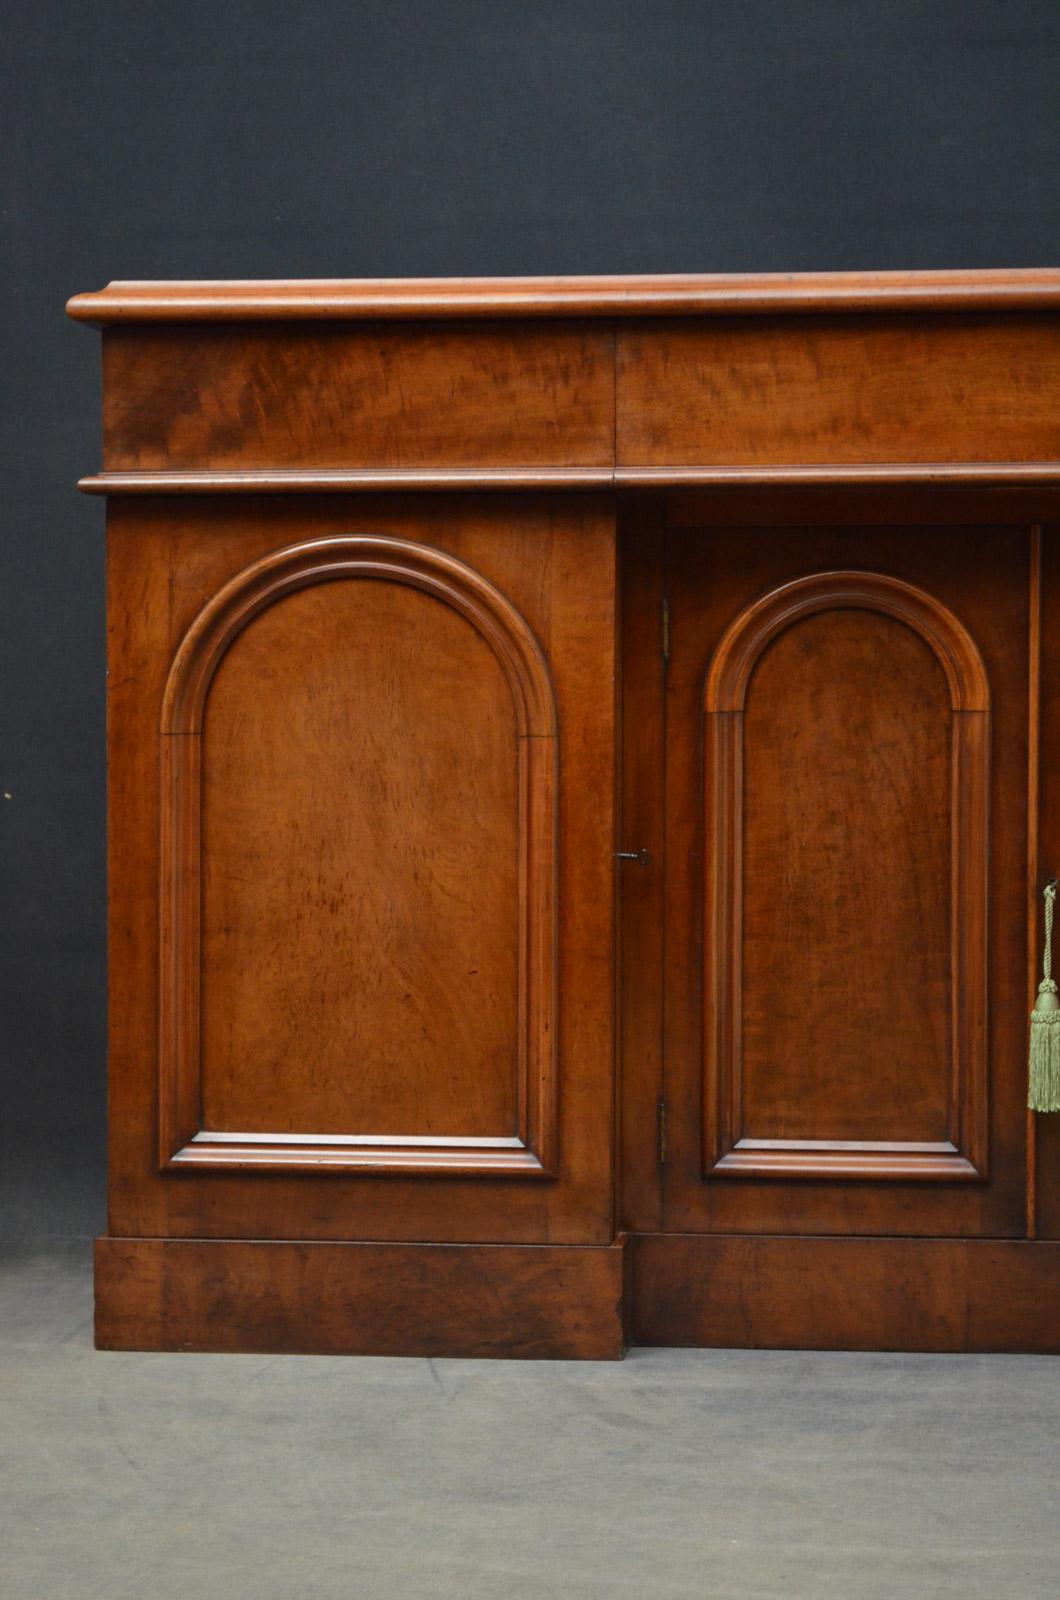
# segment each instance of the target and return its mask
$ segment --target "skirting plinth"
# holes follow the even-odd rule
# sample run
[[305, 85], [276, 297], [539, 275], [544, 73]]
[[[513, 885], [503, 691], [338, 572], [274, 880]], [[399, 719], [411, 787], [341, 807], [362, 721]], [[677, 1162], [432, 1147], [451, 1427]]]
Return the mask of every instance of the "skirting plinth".
[[899, 1351], [1060, 1353], [1060, 1243], [1006, 1240], [668, 1235], [631, 1236], [632, 1269], [631, 1344], [673, 1346]]
[[95, 1241], [96, 1348], [119, 1350], [587, 1359], [620, 1359], [625, 1351], [624, 1241], [597, 1247], [144, 1239], [104, 1237]]

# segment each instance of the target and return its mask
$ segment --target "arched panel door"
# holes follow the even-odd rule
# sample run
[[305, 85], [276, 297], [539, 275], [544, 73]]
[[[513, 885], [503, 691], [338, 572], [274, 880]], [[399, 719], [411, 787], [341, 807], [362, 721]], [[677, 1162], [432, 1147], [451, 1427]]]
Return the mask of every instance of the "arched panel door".
[[776, 529], [674, 531], [667, 556], [672, 638], [666, 690], [666, 945], [664, 1226], [765, 1233], [1019, 1234], [1024, 1224], [1029, 668], [1027, 530], [980, 528]]
[[549, 1176], [555, 1161], [555, 874], [557, 722], [549, 669], [525, 621], [501, 593], [466, 564], [436, 549], [390, 537], [345, 535], [290, 545], [245, 568], [201, 611], [175, 656], [162, 711], [160, 1153], [163, 1166]]
[[704, 1171], [712, 1175], [956, 1181], [986, 1178], [987, 956], [990, 698], [985, 669], [973, 639], [949, 608], [922, 589], [880, 573], [842, 570], [810, 574], [773, 589], [746, 608], [727, 630], [714, 653], [705, 681]]

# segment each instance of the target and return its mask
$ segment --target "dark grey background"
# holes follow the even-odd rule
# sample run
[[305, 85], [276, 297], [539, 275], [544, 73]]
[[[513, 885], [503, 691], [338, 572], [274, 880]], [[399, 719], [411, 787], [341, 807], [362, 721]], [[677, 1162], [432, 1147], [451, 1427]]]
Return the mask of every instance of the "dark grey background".
[[1055, 0], [531, 0], [378, 0], [260, 0], [94, 0], [94, 4], [35, 0], [5, 7], [0, 96], [3, 535], [0, 556], [0, 1237], [93, 1233], [102, 1225], [104, 1117], [104, 710], [102, 506], [74, 494], [75, 477], [98, 466], [98, 336], [63, 319], [64, 298], [114, 278], [328, 276], [1060, 265], [1060, 7]]

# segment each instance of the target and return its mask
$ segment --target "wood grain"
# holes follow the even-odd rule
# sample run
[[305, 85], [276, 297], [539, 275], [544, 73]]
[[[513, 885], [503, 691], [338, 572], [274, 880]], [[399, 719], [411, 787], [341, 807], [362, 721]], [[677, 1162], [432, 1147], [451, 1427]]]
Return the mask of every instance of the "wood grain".
[[[210, 688], [204, 755], [202, 913], [202, 1126], [267, 1138], [269, 1156], [292, 1154], [289, 1137], [330, 1136], [330, 1153], [393, 1158], [408, 1138], [447, 1163], [482, 1138], [525, 1142], [526, 1048], [537, 1048], [539, 1027], [551, 1058], [553, 973], [544, 986], [545, 1015], [522, 1016], [521, 949], [544, 912], [547, 949], [554, 947], [551, 896], [527, 918], [518, 902], [528, 838], [520, 823], [519, 736], [504, 673], [486, 641], [453, 608], [399, 582], [345, 580], [295, 591], [260, 614], [227, 651]], [[554, 794], [548, 794], [542, 848], [552, 857]], [[532, 748], [552, 750], [555, 738], [547, 736]]]
[[208, 328], [112, 328], [104, 338], [103, 465], [109, 470], [323, 469], [518, 466], [586, 467], [612, 464], [614, 431], [613, 342], [609, 329], [572, 322], [540, 327], [526, 324], [370, 326], [319, 324], [287, 329], [267, 324]]
[[619, 575], [622, 590], [621, 849], [647, 853], [647, 860], [618, 862], [620, 935], [619, 964], [619, 1138], [622, 1225], [632, 1229], [661, 1227], [660, 1122], [663, 1095], [663, 1011], [666, 927], [664, 900], [666, 849], [664, 796], [661, 781], [664, 759], [665, 647], [665, 508], [659, 501], [639, 500], [624, 509]]
[[[1041, 874], [1056, 870], [1060, 551], [1060, 271], [114, 285], [70, 303], [72, 316], [104, 325], [104, 470], [82, 486], [108, 495], [110, 918], [109, 1229], [98, 1253], [99, 1340], [114, 1347], [616, 1356], [631, 1300], [640, 1337], [679, 1342], [1052, 1351], [1060, 1242], [1060, 1213], [1060, 1119], [1026, 1115], [1026, 1021]], [[617, 1235], [638, 1229], [636, 1283]]]
[[[1040, 558], [1040, 683], [1041, 703], [1038, 752], [1038, 837], [1033, 879], [1027, 886], [1027, 977], [1025, 983], [1025, 1004], [1028, 1013], [1034, 1001], [1041, 970], [1043, 942], [1042, 892], [1049, 877], [1060, 876], [1060, 517], [1055, 516], [1041, 528], [1039, 548]], [[1038, 1238], [1060, 1241], [1060, 1114], [1027, 1114], [1034, 1143], [1034, 1207]]]
[[1029, 526], [1036, 522], [1060, 519], [1060, 487], [1003, 482], [996, 480], [959, 484], [830, 481], [775, 485], [769, 483], [674, 489], [666, 495], [666, 519], [671, 528], [780, 527], [859, 527], [864, 526], [921, 527], [929, 540], [934, 529], [949, 526]]
[[480, 278], [159, 282], [114, 281], [101, 291], [73, 296], [66, 307], [70, 317], [100, 326], [139, 321], [291, 320], [295, 319], [536, 316], [699, 315], [727, 311], [755, 314], [808, 308], [820, 312], [970, 309], [1060, 306], [1060, 271], [1050, 268], [880, 272]]
[[811, 1349], [1060, 1353], [1060, 1321], [1054, 1311], [1060, 1280], [1060, 1246], [1020, 1241], [698, 1236], [641, 1235], [632, 1241], [632, 1344]]
[[382, 490], [502, 491], [595, 488], [611, 488], [614, 476], [611, 466], [512, 466], [498, 467], [350, 467], [335, 469], [268, 469], [197, 471], [123, 471], [98, 473], [79, 480], [78, 489], [92, 495], [120, 495], [281, 494], [375, 492]]
[[602, 1247], [489, 1246], [106, 1238], [96, 1242], [96, 1344], [99, 1349], [612, 1360], [624, 1355], [624, 1242]]
[[[671, 644], [666, 716], [667, 949], [665, 1038], [668, 1157], [663, 1179], [665, 1226], [681, 1232], [1020, 1235], [1024, 1230], [1026, 1021], [1025, 914], [1026, 825], [1028, 593], [1027, 530], [998, 528], [738, 528], [670, 530]], [[923, 614], [957, 618], [929, 651], [907, 622], [880, 617], [865, 593], [851, 611], [813, 613], [776, 634], [771, 650], [722, 653], [713, 688], [704, 690], [709, 664], [727, 630], [746, 632], [741, 614], [786, 616], [785, 585], [812, 584], [842, 566], [870, 587], [873, 572], [929, 595]], [[733, 736], [743, 682], [756, 745], [741, 783]], [[705, 720], [730, 727], [711, 757], [716, 781], [705, 791], [702, 771], [705, 693], [720, 708]], [[994, 730], [989, 756], [983, 723], [987, 682]], [[726, 1004], [709, 1010], [711, 986]], [[737, 1072], [739, 1042], [750, 1074]]]
[[[110, 1226], [114, 1235], [466, 1241], [608, 1242], [612, 1237], [613, 989], [615, 594], [614, 511], [589, 495], [562, 501], [538, 497], [342, 499], [116, 500], [109, 509], [112, 945]], [[561, 1142], [552, 1183], [526, 1183], [516, 1172], [485, 1179], [477, 1167], [496, 1158], [488, 1150], [475, 1156], [476, 1170], [430, 1180], [421, 1173], [323, 1172], [335, 1152], [288, 1147], [289, 1171], [270, 1173], [243, 1164], [240, 1148], [191, 1144], [186, 1167], [163, 1174], [157, 1171], [157, 1119], [159, 803], [158, 728], [166, 677], [178, 647], [205, 605], [241, 571], [291, 546], [353, 534], [427, 544], [440, 561], [460, 561], [505, 595], [540, 644], [553, 679], [564, 752], [558, 785], [557, 968], [559, 989], [579, 999], [559, 1010], [557, 1029], [557, 1117]], [[203, 1171], [195, 1164], [207, 1157], [227, 1167]]]
[[462, 562], [406, 541], [352, 537], [287, 547], [236, 576], [198, 615], [176, 655], [163, 702], [163, 839], [160, 1099], [162, 1159], [177, 1163], [547, 1174], [555, 1151], [555, 705], [547, 665], [525, 622], [503, 597]]
[[986, 1176], [986, 1036], [989, 689], [979, 652], [955, 616], [925, 591], [872, 571], [814, 573], [767, 592], [731, 623], [712, 658], [704, 688], [706, 781], [704, 1165], [711, 1175], [958, 1181]]
[[[705, 486], [720, 489], [735, 487], [744, 499], [753, 489], [778, 489], [910, 488], [958, 489], [974, 484], [982, 494], [997, 493], [1000, 487], [1034, 486], [1041, 491], [1060, 483], [1060, 463], [1055, 460], [976, 460], [963, 462], [931, 459], [876, 462], [861, 459], [847, 463], [813, 462], [804, 464], [769, 461], [748, 462], [733, 466], [718, 465], [707, 458], [694, 464], [655, 466], [616, 465], [612, 481], [617, 488], [651, 490]], [[801, 521], [788, 510], [784, 515], [796, 522]], [[710, 440], [704, 435], [703, 448], [707, 448]]]
[[616, 463], [621, 468], [693, 465], [760, 467], [925, 462], [1048, 461], [1060, 454], [1060, 428], [1054, 399], [1060, 379], [1060, 319], [1016, 314], [1007, 316], [848, 318], [721, 319], [695, 324], [624, 323], [618, 331]]
[[[1039, 853], [1041, 786], [1040, 779], [1041, 760], [1042, 574], [1042, 529], [1034, 523], [1029, 530], [1028, 640], [1028, 759], [1027, 782], [1028, 823], [1027, 836], [1027, 940], [1028, 988], [1032, 994], [1037, 995], [1038, 973], [1037, 949], [1039, 909], [1042, 903], [1039, 887], [1040, 864]], [[1032, 1240], [1038, 1237], [1037, 1208], [1037, 1114], [1028, 1107], [1026, 1114], [1026, 1237]]]

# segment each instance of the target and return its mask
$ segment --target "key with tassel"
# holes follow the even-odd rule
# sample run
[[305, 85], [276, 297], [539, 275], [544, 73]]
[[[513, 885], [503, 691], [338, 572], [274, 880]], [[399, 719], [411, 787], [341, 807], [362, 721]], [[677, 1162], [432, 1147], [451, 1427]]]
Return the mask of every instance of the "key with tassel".
[[1052, 936], [1054, 909], [1057, 891], [1057, 880], [1053, 877], [1046, 886], [1044, 892], [1044, 946], [1043, 975], [1030, 1022], [1028, 1107], [1037, 1112], [1060, 1112], [1060, 1001], [1057, 994], [1057, 984], [1052, 977]]

